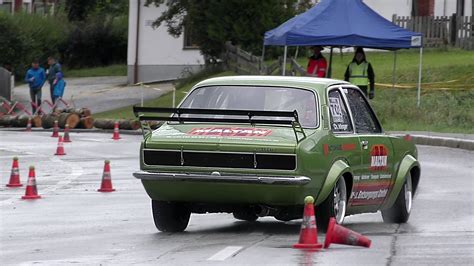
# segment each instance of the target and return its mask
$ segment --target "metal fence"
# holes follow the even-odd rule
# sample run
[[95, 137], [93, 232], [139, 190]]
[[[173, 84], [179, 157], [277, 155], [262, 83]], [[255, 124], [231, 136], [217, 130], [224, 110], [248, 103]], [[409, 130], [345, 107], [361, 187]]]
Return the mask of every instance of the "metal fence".
[[399, 26], [413, 31], [422, 33], [424, 37], [424, 47], [443, 47], [452, 46], [467, 50], [474, 50], [474, 21], [472, 16], [418, 16], [414, 17], [408, 16], [397, 16], [395, 13], [392, 18], [393, 23]]
[[0, 97], [2, 97], [10, 101], [12, 96], [12, 77], [11, 72], [1, 67], [0, 68]]

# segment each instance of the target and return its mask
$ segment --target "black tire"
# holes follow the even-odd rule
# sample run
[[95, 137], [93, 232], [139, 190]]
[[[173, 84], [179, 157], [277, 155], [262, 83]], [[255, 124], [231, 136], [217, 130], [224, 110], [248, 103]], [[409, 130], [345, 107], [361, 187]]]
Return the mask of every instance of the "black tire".
[[185, 230], [188, 224], [190, 217], [191, 212], [182, 204], [178, 203], [152, 200], [152, 210], [154, 222], [156, 227], [159, 231], [166, 232], [181, 232]]
[[234, 211], [233, 214], [234, 218], [240, 220], [251, 222], [255, 222], [258, 218], [258, 217], [256, 214], [249, 211]]
[[393, 206], [387, 209], [381, 211], [384, 222], [389, 223], [406, 223], [408, 220], [411, 212], [413, 193], [411, 176], [412, 175], [408, 174], [405, 182], [401, 189]]
[[[328, 196], [321, 204], [316, 207], [316, 212], [315, 212], [318, 231], [326, 232], [328, 227], [330, 217], [333, 217], [337, 219], [339, 217], [338, 223], [342, 223], [345, 215], [347, 203], [347, 193], [345, 180], [342, 176], [336, 183], [330, 194]], [[343, 194], [343, 198], [339, 198], [339, 202], [344, 200], [344, 207], [341, 214], [337, 217], [337, 211], [335, 207], [335, 201], [337, 197], [335, 192], [337, 188]]]

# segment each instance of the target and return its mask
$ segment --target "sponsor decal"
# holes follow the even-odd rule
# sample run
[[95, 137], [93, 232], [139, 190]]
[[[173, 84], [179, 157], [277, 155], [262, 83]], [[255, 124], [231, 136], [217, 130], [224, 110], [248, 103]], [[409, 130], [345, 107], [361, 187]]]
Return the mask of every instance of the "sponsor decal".
[[341, 106], [340, 99], [337, 97], [329, 97], [329, 105], [332, 118], [332, 119], [334, 123], [344, 123], [343, 114]]
[[333, 145], [327, 144], [323, 144], [323, 147], [324, 155], [328, 156], [327, 155], [332, 151], [351, 151], [356, 149], [356, 144], [352, 143], [347, 143], [349, 144], [339, 144]]
[[387, 168], [388, 156], [388, 152], [387, 148], [383, 145], [373, 145], [370, 153], [371, 157], [370, 170], [377, 171], [384, 170]]
[[402, 138], [406, 141], [411, 142], [412, 140], [412, 136], [408, 134], [407, 134]]
[[272, 131], [268, 129], [254, 128], [224, 127], [210, 127], [208, 128], [194, 128], [186, 134], [190, 135], [199, 136], [209, 136], [230, 137], [262, 137], [270, 135]]
[[352, 199], [357, 200], [367, 200], [384, 199], [386, 196], [388, 192], [388, 189], [384, 188], [386, 189], [372, 190], [374, 191], [368, 190], [363, 190], [355, 192], [352, 192], [351, 197]]

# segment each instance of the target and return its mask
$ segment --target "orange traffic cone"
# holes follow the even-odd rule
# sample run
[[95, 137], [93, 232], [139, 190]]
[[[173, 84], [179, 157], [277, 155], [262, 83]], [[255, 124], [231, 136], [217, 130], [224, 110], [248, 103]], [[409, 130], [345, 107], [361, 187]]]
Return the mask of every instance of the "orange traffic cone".
[[20, 198], [25, 199], [37, 199], [42, 198], [40, 197], [42, 196], [38, 195], [36, 183], [35, 174], [35, 170], [34, 166], [30, 166], [29, 171], [29, 173], [27, 185], [25, 193], [25, 195]]
[[66, 155], [65, 151], [64, 150], [63, 138], [64, 137], [60, 136], [58, 138], [58, 143], [57, 150], [55, 154], [56, 155], [60, 156], [62, 155]]
[[322, 243], [318, 243], [317, 234], [317, 230], [316, 221], [314, 213], [314, 198], [308, 195], [305, 199], [305, 203], [303, 221], [301, 226], [299, 242], [293, 245], [293, 248], [304, 249], [318, 250], [322, 248]]
[[20, 179], [19, 168], [18, 157], [14, 157], [13, 160], [12, 166], [10, 179], [8, 184], [5, 186], [10, 187], [21, 187], [22, 185]]
[[118, 140], [122, 138], [120, 138], [119, 129], [119, 123], [116, 121], [114, 124], [114, 128], [113, 135], [112, 139], [114, 140]]
[[59, 130], [58, 121], [56, 121], [58, 120], [54, 121], [53, 132], [51, 136], [52, 137], [58, 137], [59, 135]]
[[64, 133], [64, 137], [63, 142], [67, 143], [72, 142], [70, 138], [69, 132], [70, 128], [69, 130], [69, 126], [67, 123], [65, 126]]
[[30, 132], [32, 131], [32, 123], [31, 118], [28, 118], [27, 126], [26, 127], [25, 131]]
[[110, 170], [110, 161], [105, 159], [104, 166], [102, 181], [100, 189], [97, 190], [100, 192], [111, 192], [115, 191], [115, 190], [112, 185], [111, 175]]
[[335, 218], [330, 218], [324, 246], [325, 248], [329, 247], [331, 243], [349, 245], [365, 247], [369, 248], [371, 244], [371, 240], [364, 236], [358, 233], [337, 224]]

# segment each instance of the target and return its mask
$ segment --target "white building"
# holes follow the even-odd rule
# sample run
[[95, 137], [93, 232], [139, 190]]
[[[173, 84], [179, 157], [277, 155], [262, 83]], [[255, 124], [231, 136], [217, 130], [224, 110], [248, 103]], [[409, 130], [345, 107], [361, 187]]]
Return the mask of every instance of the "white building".
[[[197, 47], [193, 46], [188, 37], [185, 33], [176, 39], [167, 33], [167, 28], [164, 24], [155, 30], [152, 26], [153, 21], [161, 14], [165, 7], [165, 4], [157, 8], [153, 5], [146, 7], [144, 5], [145, 0], [130, 0], [129, 20], [128, 61], [128, 82], [131, 83], [157, 81], [172, 80], [183, 76], [183, 74], [200, 69], [204, 63], [204, 59]], [[368, 5], [388, 20], [392, 20], [393, 13], [402, 16], [412, 16], [414, 3], [418, 5], [419, 15], [449, 16], [460, 11], [460, 15], [472, 16], [472, 0], [362, 0]]]
[[[198, 48], [192, 45], [185, 33], [176, 39], [167, 32], [167, 27], [163, 25], [155, 29], [152, 27], [152, 23], [156, 20], [165, 8], [165, 4], [158, 8], [153, 5], [146, 7], [144, 5], [145, 0], [130, 0], [129, 25], [128, 58], [128, 82], [131, 83], [156, 81], [173, 80], [183, 76], [187, 73], [199, 70], [204, 63], [204, 59]], [[140, 3], [140, 9], [137, 8]]]

